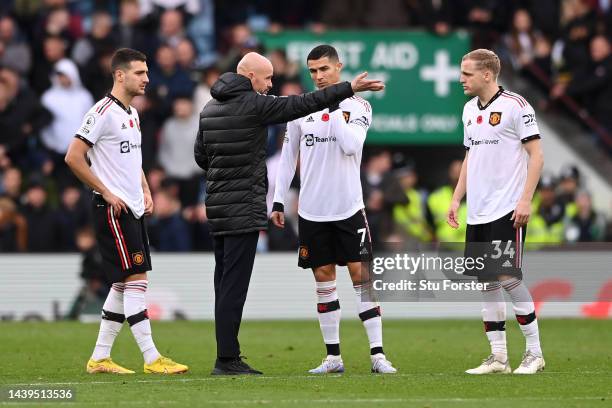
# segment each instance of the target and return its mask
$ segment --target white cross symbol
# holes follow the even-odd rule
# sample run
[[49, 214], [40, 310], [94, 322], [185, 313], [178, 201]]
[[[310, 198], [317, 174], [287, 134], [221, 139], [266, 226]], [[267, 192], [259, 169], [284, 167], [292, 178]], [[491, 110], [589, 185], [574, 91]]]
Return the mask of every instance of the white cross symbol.
[[435, 52], [434, 61], [434, 65], [423, 66], [420, 70], [420, 76], [423, 81], [434, 81], [434, 91], [437, 97], [447, 97], [450, 91], [450, 81], [459, 81], [460, 71], [459, 65], [449, 65], [450, 61], [449, 53], [443, 49]]

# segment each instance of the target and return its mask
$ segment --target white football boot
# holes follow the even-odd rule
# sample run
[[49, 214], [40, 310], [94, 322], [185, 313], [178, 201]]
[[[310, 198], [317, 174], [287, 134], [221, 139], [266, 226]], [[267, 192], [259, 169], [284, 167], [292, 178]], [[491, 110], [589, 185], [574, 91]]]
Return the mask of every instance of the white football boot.
[[371, 371], [372, 373], [391, 374], [397, 373], [397, 369], [393, 367], [391, 362], [387, 360], [384, 354], [379, 353], [371, 356], [372, 367]]
[[534, 374], [538, 372], [543, 371], [545, 367], [545, 362], [543, 357], [535, 355], [530, 351], [526, 351], [523, 356], [520, 366], [513, 371], [514, 374]]
[[464, 371], [468, 374], [475, 374], [477, 375], [498, 373], [507, 374], [511, 373], [511, 369], [508, 360], [504, 362], [499, 359], [495, 354], [491, 354], [484, 360], [481, 365], [475, 368]]
[[343, 362], [340, 356], [328, 355], [322, 362], [322, 364], [317, 367], [313, 369], [309, 370], [309, 373], [314, 374], [339, 373], [344, 373], [344, 367]]

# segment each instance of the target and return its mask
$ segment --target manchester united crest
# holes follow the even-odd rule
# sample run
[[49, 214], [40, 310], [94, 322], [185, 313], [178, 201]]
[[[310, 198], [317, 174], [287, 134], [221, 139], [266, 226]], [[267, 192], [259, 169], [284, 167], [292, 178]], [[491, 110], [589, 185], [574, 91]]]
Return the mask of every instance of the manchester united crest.
[[134, 264], [138, 265], [142, 265], [144, 261], [144, 256], [142, 252], [137, 252], [132, 254], [132, 259], [133, 257]]
[[307, 247], [305, 246], [300, 246], [299, 249], [299, 257], [303, 259], [308, 259], [309, 255], [309, 252]]
[[499, 124], [501, 122], [502, 112], [491, 112], [490, 115], [489, 119], [489, 123], [491, 126], [495, 126]]

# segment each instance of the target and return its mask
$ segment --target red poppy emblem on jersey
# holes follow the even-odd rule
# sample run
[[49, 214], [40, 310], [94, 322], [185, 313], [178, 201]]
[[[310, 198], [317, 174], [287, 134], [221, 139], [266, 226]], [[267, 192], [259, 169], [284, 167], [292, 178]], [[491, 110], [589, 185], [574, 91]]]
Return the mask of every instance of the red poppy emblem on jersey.
[[133, 128], [134, 125], [132, 119], [130, 119], [129, 123], [131, 128]]
[[325, 113], [322, 116], [322, 121], [327, 122], [329, 119], [329, 114]]
[[477, 124], [481, 124], [483, 120], [482, 116], [480, 114], [477, 118]]

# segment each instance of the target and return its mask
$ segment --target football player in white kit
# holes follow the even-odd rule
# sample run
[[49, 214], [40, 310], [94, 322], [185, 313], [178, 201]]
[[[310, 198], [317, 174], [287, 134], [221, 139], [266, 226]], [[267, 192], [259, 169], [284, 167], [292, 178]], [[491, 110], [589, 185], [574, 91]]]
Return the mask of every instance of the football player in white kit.
[[[347, 265], [356, 294], [359, 316], [363, 322], [369, 339], [372, 369], [376, 373], [395, 373], [396, 370], [386, 358], [383, 349], [380, 307], [371, 294], [368, 265], [372, 258], [372, 245], [364, 207], [360, 176], [360, 168], [363, 144], [372, 119], [370, 103], [356, 95], [342, 101], [338, 106], [323, 110], [288, 123], [278, 171], [271, 219], [276, 226], [284, 227], [284, 204], [291, 181], [295, 173], [298, 154], [300, 158], [299, 233], [298, 265], [303, 268], [312, 268], [316, 283], [317, 311], [327, 355], [322, 364], [309, 371], [314, 374], [335, 373], [345, 371], [340, 352], [339, 326], [340, 320], [340, 306], [336, 289], [336, 265]], [[342, 65], [334, 48], [328, 45], [321, 45], [314, 48], [307, 57], [307, 63], [311, 76], [317, 88], [321, 89], [339, 82]]]
[[136, 95], [143, 95], [148, 81], [148, 71], [145, 55], [136, 50], [124, 48], [115, 51], [111, 61], [113, 89], [89, 110], [69, 147], [65, 160], [76, 176], [93, 190], [93, 219], [97, 240], [108, 281], [113, 283], [102, 309], [100, 329], [94, 350], [86, 366], [87, 373], [102, 373], [131, 374], [135, 372], [116, 364], [110, 357], [113, 344], [126, 320], [143, 355], [145, 373], [176, 374], [187, 372], [188, 367], [161, 355], [153, 341], [145, 297], [148, 286], [148, 273], [152, 268], [145, 216], [152, 213], [153, 205], [150, 190], [142, 169], [142, 139], [138, 112], [129, 104]]
[[533, 195], [539, 180], [543, 162], [539, 131], [534, 111], [527, 101], [519, 95], [505, 90], [496, 83], [501, 66], [498, 56], [490, 50], [478, 49], [465, 55], [462, 60], [460, 81], [466, 95], [474, 97], [465, 104], [463, 115], [465, 157], [449, 211], [447, 221], [451, 227], [458, 228], [457, 210], [463, 197], [467, 192], [466, 257], [479, 257], [487, 255], [484, 270], [477, 273], [479, 281], [489, 283], [483, 292], [483, 306], [482, 313], [485, 331], [491, 346], [491, 354], [480, 366], [466, 371], [470, 374], [511, 373], [507, 354], [505, 325], [506, 309], [503, 292], [510, 296], [516, 318], [526, 340], [526, 349], [521, 364], [514, 370], [514, 374], [533, 374], [544, 369], [545, 364], [540, 344], [538, 325], [533, 300], [522, 278], [522, 264], [523, 246], [530, 214]]

